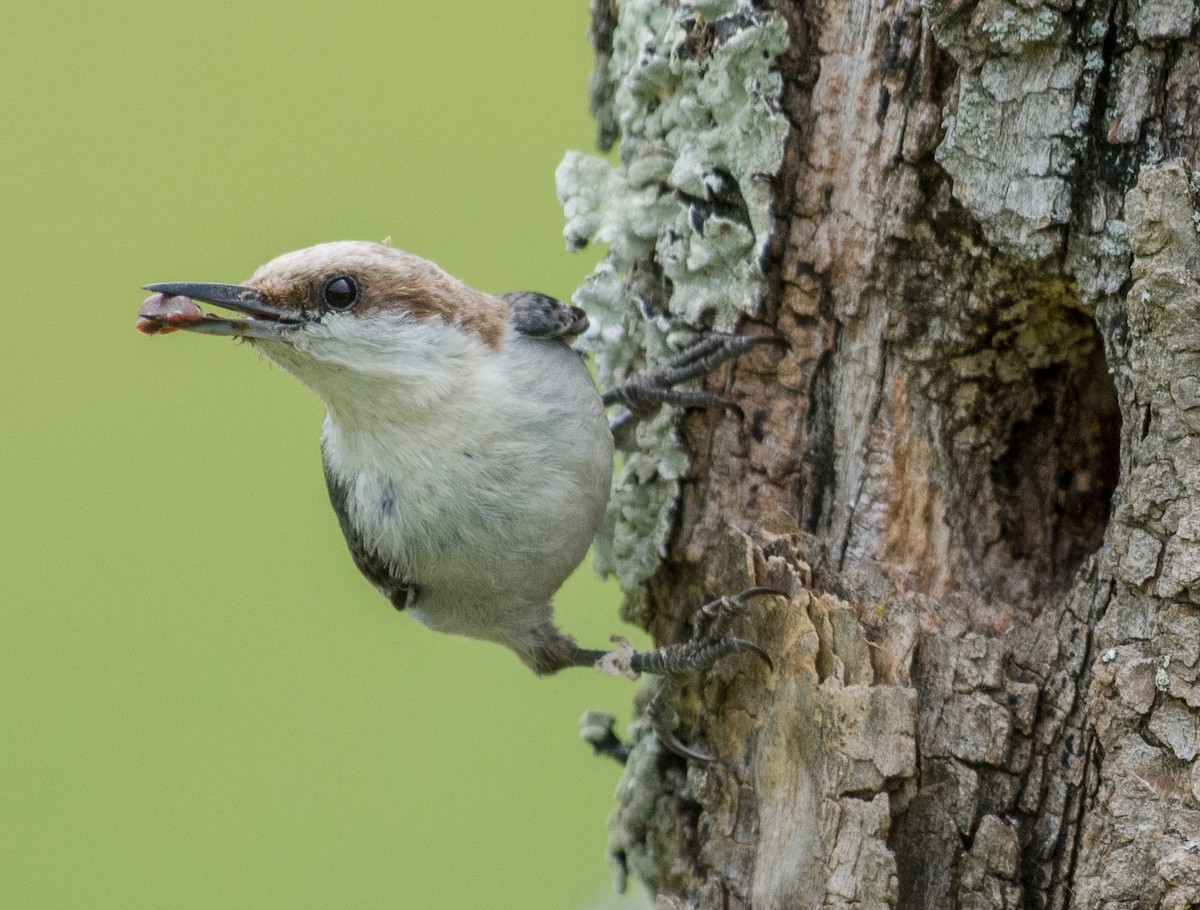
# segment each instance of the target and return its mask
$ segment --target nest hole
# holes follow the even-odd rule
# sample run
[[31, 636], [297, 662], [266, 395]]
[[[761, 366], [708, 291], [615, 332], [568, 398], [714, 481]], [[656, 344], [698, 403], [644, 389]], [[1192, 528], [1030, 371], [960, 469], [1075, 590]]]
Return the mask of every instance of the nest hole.
[[[1114, 384], [1108, 370], [1101, 337], [1091, 317], [1077, 309], [1057, 308], [1053, 320], [1035, 320], [1014, 348], [1025, 360], [1016, 380], [997, 385], [990, 405], [992, 436], [983, 488], [991, 501], [982, 509], [968, 509], [964, 514], [987, 518], [974, 535], [974, 561], [985, 576], [979, 580], [1009, 601], [1057, 596], [1069, 588], [1082, 565], [1103, 543], [1119, 471], [1121, 416]], [[1045, 337], [1031, 341], [1030, 334], [1040, 330]]]

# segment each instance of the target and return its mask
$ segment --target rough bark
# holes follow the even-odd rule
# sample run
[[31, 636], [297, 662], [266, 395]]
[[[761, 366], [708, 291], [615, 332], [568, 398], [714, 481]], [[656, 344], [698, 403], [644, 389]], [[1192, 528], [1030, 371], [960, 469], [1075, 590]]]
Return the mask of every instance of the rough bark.
[[1200, 53], [1194, 5], [1183, 1], [819, 0], [804, 2], [593, 0], [598, 68], [592, 91], [601, 144], [619, 142], [620, 165], [570, 155], [558, 173], [571, 242], [606, 241], [610, 256], [576, 296], [595, 318], [599, 375], [610, 384], [710, 328], [776, 332], [787, 349], [758, 348], [708, 382], [740, 404], [746, 417], [665, 414], [641, 428], [641, 451], [626, 459], [599, 554], [627, 590], [626, 613], [666, 643], [688, 637], [693, 609], [709, 597], [758, 583], [786, 587], [790, 600], [760, 603], [739, 626], [776, 658], [772, 675], [750, 656], [727, 659], [688, 687], [679, 705], [681, 737], [721, 757], [714, 766], [683, 762], [638, 723], [610, 829], [614, 863], [645, 881], [663, 907], [1200, 907], [1200, 292], [1194, 172], [1200, 128]]

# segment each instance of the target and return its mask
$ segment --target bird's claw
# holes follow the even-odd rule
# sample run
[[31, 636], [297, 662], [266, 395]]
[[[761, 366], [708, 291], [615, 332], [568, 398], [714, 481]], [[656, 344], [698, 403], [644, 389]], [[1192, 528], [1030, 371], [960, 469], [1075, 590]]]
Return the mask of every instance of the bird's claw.
[[717, 758], [710, 754], [690, 747], [680, 741], [674, 734], [672, 730], [656, 727], [655, 732], [661, 742], [668, 750], [681, 757], [703, 764], [716, 764]]
[[703, 391], [681, 390], [674, 388], [679, 384], [707, 373], [722, 363], [738, 356], [756, 345], [768, 343], [781, 344], [779, 338], [763, 335], [738, 335], [713, 332], [671, 359], [664, 366], [634, 376], [604, 393], [602, 399], [604, 406], [623, 405], [629, 412], [612, 423], [612, 434], [622, 448], [627, 448], [631, 433], [640, 421], [655, 414], [664, 404], [685, 408], [710, 408], [726, 410], [741, 416], [742, 410], [738, 405], [723, 396]]
[[748, 599], [764, 595], [787, 596], [785, 591], [771, 587], [752, 587], [735, 595], [722, 597], [706, 604], [697, 611], [695, 623], [696, 635], [689, 641], [644, 652], [635, 651], [629, 643], [614, 636], [623, 646], [596, 661], [598, 670], [611, 657], [610, 665], [623, 675], [635, 676], [643, 672], [662, 677], [661, 685], [647, 707], [647, 716], [655, 733], [666, 748], [683, 758], [705, 763], [716, 762], [715, 757], [680, 743], [674, 731], [680, 721], [675, 706], [685, 681], [691, 674], [707, 668], [722, 658], [737, 653], [750, 652], [762, 659], [769, 671], [774, 671], [774, 664], [767, 652], [755, 642], [732, 634], [729, 630], [734, 619], [746, 609]]

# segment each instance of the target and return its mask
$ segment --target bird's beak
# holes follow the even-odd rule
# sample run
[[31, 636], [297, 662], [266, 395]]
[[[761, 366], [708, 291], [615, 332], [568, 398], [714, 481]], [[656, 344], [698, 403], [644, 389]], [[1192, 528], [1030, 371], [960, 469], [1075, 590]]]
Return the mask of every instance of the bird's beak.
[[[263, 294], [255, 288], [240, 285], [188, 282], [150, 284], [143, 288], [154, 293], [143, 304], [138, 314], [137, 329], [147, 334], [159, 334], [181, 329], [204, 334], [247, 338], [274, 339], [305, 322], [302, 312], [285, 310], [268, 303]], [[196, 301], [213, 304], [245, 314], [248, 318], [227, 318], [204, 313]]]

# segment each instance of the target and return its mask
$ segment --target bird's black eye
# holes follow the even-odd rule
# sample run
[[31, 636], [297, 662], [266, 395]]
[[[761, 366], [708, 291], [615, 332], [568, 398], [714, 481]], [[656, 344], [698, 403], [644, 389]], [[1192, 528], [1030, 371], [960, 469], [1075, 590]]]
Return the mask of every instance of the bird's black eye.
[[352, 277], [345, 275], [337, 275], [326, 279], [323, 284], [321, 293], [324, 302], [330, 309], [342, 311], [351, 309], [358, 301], [360, 294], [359, 286]]

